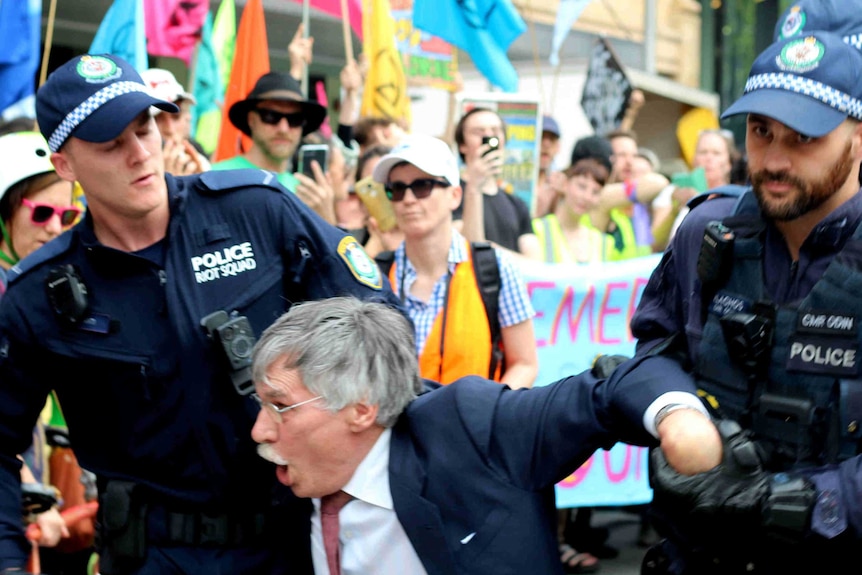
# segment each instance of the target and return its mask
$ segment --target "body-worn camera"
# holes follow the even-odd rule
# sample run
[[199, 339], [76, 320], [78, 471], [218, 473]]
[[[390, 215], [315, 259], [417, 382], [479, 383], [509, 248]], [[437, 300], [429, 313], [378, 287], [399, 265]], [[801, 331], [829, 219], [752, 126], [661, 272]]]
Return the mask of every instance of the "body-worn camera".
[[78, 326], [85, 319], [89, 306], [87, 288], [75, 267], [69, 264], [54, 267], [49, 271], [45, 281], [45, 286], [49, 300], [55, 315], [59, 322], [67, 327], [73, 328]]
[[226, 360], [234, 387], [240, 395], [248, 395], [253, 389], [251, 374], [251, 356], [256, 339], [248, 318], [244, 316], [229, 316], [224, 310], [219, 310], [203, 318], [201, 324], [215, 343], [222, 357]]

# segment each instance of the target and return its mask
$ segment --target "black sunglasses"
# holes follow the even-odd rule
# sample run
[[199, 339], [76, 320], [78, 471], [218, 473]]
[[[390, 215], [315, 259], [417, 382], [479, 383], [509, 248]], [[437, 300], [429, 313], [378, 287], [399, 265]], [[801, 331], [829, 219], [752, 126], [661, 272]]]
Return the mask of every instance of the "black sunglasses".
[[446, 187], [450, 184], [439, 180], [430, 178], [419, 178], [410, 183], [398, 182], [391, 182], [384, 185], [384, 189], [387, 197], [390, 201], [399, 202], [403, 200], [406, 193], [407, 189], [411, 189], [416, 199], [423, 199], [429, 197], [435, 186]]
[[285, 119], [290, 127], [304, 127], [306, 123], [306, 118], [304, 112], [283, 113], [264, 108], [256, 108], [255, 110], [258, 114], [262, 122], [269, 125], [278, 125], [282, 119]]

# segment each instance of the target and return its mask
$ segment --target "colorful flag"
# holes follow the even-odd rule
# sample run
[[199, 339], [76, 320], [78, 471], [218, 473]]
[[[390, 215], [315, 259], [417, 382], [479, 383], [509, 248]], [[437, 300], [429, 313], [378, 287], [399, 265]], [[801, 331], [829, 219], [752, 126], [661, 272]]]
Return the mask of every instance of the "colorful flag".
[[213, 24], [212, 41], [218, 61], [222, 88], [228, 86], [235, 48], [237, 28], [236, 23], [236, 12], [234, 0], [223, 0], [218, 9]]
[[201, 38], [204, 21], [209, 11], [210, 0], [146, 0], [145, 5], [145, 25], [148, 53], [157, 56], [177, 57], [190, 66], [191, 57], [197, 43]]
[[202, 115], [215, 113], [216, 118], [220, 117], [220, 109], [219, 104], [223, 98], [224, 91], [222, 87], [217, 57], [212, 42], [213, 17], [209, 12], [206, 17], [195, 63], [192, 91], [197, 104], [192, 108], [192, 134], [209, 155], [214, 149], [217, 139], [217, 133], [210, 136], [209, 146], [204, 145], [197, 136], [199, 122]]
[[235, 128], [228, 118], [228, 112], [232, 104], [246, 98], [260, 77], [270, 71], [268, 44], [262, 0], [248, 0], [242, 12], [236, 39], [236, 46], [222, 114], [221, 126], [218, 145], [215, 154], [214, 160], [219, 161], [231, 158], [249, 149], [251, 145], [251, 139]]
[[402, 60], [395, 43], [395, 27], [391, 12], [389, 0], [364, 0], [364, 13], [368, 15], [362, 24], [365, 28], [364, 35], [363, 49], [368, 65], [360, 113], [365, 116], [384, 117], [397, 120], [402, 119], [409, 122], [410, 118], [409, 97], [407, 93], [407, 85]]
[[439, 37], [468, 53], [479, 71], [493, 84], [507, 92], [515, 92], [519, 86], [517, 74], [506, 53], [512, 42], [526, 30], [526, 25], [510, 0], [414, 0], [414, 27]]
[[549, 58], [551, 65], [555, 67], [559, 65], [559, 52], [574, 23], [591, 0], [560, 0], [553, 32], [552, 46]]
[[122, 58], [131, 64], [139, 72], [148, 69], [143, 6], [142, 0], [114, 0], [104, 17], [89, 48], [89, 54], [111, 54]]
[[[362, 0], [347, 0], [349, 20], [350, 26], [359, 39], [363, 40]], [[309, 6], [340, 19], [342, 17], [341, 0], [309, 0]], [[293, 0], [301, 5], [305, 0]]]
[[0, 2], [0, 118], [6, 120], [21, 116], [35, 119], [35, 104], [34, 97], [37, 72], [40, 60], [41, 26], [41, 0], [25, 0], [11, 1]]

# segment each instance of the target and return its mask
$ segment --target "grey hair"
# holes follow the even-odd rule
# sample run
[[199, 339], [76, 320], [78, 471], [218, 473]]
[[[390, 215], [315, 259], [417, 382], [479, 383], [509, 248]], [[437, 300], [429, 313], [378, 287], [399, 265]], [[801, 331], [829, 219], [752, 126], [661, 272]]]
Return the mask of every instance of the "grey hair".
[[279, 369], [297, 369], [305, 386], [314, 394], [323, 396], [327, 408], [335, 412], [348, 405], [362, 401], [379, 406], [376, 422], [383, 427], [392, 427], [401, 413], [422, 389], [411, 324], [399, 311], [382, 302], [363, 301], [353, 297], [336, 297], [296, 304], [263, 332], [254, 348], [252, 358], [252, 376], [254, 381], [270, 384], [265, 372], [274, 364]]

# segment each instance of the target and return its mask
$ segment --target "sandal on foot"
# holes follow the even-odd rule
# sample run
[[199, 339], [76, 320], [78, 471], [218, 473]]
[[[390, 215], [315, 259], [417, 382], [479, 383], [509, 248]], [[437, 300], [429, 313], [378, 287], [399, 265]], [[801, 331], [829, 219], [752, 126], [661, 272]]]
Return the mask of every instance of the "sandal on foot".
[[598, 558], [588, 553], [579, 552], [567, 543], [561, 543], [559, 546], [561, 564], [563, 564], [564, 570], [567, 575], [590, 573], [596, 572], [600, 566]]

